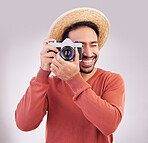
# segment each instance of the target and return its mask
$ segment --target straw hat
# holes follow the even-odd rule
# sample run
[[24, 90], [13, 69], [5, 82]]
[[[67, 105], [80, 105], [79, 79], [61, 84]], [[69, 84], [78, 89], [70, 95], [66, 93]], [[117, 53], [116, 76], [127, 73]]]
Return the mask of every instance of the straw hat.
[[105, 15], [97, 9], [91, 8], [81, 7], [83, 8], [79, 8], [73, 9], [63, 14], [54, 21], [49, 30], [48, 37], [52, 38], [56, 40], [62, 40], [62, 37], [65, 30], [70, 26], [75, 23], [83, 21], [90, 21], [94, 23], [98, 26], [99, 31], [98, 44], [99, 49], [101, 49], [105, 42], [108, 36], [109, 32], [109, 22]]

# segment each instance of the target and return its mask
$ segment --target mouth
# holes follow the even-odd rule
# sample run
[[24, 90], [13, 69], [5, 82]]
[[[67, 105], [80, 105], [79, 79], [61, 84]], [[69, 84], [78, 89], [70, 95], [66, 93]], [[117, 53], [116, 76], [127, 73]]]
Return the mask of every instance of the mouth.
[[95, 57], [86, 57], [82, 58], [81, 66], [82, 65], [84, 67], [91, 67], [93, 65]]

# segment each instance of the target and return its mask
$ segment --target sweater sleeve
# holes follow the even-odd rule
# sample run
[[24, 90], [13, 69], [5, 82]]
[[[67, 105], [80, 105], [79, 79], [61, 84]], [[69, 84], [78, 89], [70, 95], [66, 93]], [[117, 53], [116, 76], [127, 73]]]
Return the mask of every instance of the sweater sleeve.
[[[99, 130], [105, 135], [109, 135], [113, 133], [116, 129], [121, 121], [124, 109], [124, 99], [125, 89], [124, 82], [121, 76], [117, 74], [114, 74], [107, 79], [105, 85], [103, 94], [101, 97], [96, 94], [91, 88], [91, 87], [88, 83], [84, 81], [80, 74], [77, 74], [75, 77], [68, 81], [67, 82], [69, 86], [70, 86], [74, 94], [73, 100], [76, 105], [81, 109], [85, 117]], [[75, 84], [78, 83], [80, 84]]]
[[25, 94], [17, 106], [17, 108], [15, 112], [15, 118], [16, 124], [18, 128], [24, 131], [29, 131], [34, 129], [38, 127], [47, 111], [48, 105], [47, 93], [49, 85], [48, 81], [48, 77], [50, 73], [51, 72], [43, 71], [40, 67], [40, 69], [36, 77], [32, 78], [31, 82], [30, 80], [30, 85], [27, 90]]

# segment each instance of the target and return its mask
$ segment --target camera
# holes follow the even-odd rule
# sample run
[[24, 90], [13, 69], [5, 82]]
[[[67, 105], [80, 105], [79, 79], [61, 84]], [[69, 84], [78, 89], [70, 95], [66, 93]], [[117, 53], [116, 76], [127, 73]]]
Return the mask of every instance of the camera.
[[60, 52], [60, 56], [65, 60], [68, 61], [72, 61], [74, 60], [75, 52], [75, 48], [77, 48], [79, 55], [79, 61], [83, 60], [82, 59], [82, 43], [78, 42], [80, 41], [72, 42], [70, 38], [66, 38], [63, 42], [59, 41], [50, 42], [47, 44], [49, 44], [56, 47]]

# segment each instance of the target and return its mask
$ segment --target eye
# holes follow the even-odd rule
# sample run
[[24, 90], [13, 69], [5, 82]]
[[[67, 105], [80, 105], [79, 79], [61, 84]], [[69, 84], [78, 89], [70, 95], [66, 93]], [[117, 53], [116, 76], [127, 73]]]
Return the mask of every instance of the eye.
[[98, 47], [96, 46], [98, 45], [95, 44], [91, 45], [91, 47]]

